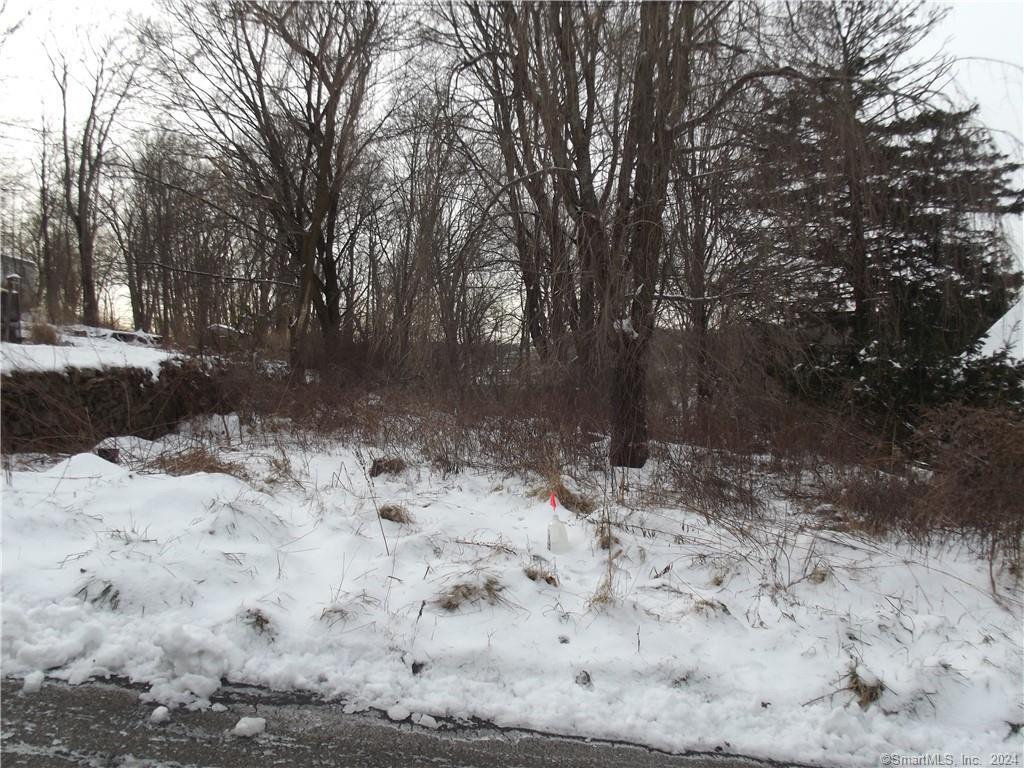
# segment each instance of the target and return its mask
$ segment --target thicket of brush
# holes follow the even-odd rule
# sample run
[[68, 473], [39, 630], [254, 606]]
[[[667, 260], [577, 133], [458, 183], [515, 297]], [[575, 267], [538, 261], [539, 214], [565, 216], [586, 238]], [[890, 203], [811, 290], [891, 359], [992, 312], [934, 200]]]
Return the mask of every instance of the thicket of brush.
[[233, 411], [234, 396], [226, 387], [230, 379], [209, 364], [195, 359], [186, 358], [162, 363], [157, 378], [149, 370], [134, 368], [100, 369], [69, 368], [63, 371], [14, 371], [0, 381], [0, 413], [2, 417], [2, 442], [4, 452], [71, 452], [90, 449], [106, 436], [133, 435], [152, 439], [173, 430], [182, 420], [201, 414]]
[[[904, 438], [881, 433], [870, 415], [846, 403], [826, 407], [794, 392], [784, 377], [774, 374], [770, 360], [746, 347], [721, 350], [714, 360], [714, 388], [707, 397], [697, 397], [694, 371], [685, 369], [686, 355], [666, 341], [656, 358], [649, 384], [655, 462], [642, 476], [643, 494], [653, 502], [677, 505], [726, 522], [758, 520], [773, 500], [787, 503], [815, 524], [919, 540], [958, 537], [990, 556], [1003, 555], [1020, 562], [1024, 521], [1024, 414], [1010, 404], [950, 404], [921, 410]], [[599, 486], [608, 476], [608, 420], [597, 383], [578, 382], [552, 366], [526, 360], [500, 377], [473, 376], [476, 385], [459, 387], [425, 377], [403, 382], [387, 381], [363, 369], [308, 381], [297, 374], [272, 378], [252, 374], [249, 367], [234, 368], [229, 383], [245, 419], [274, 426], [280, 419], [314, 437], [373, 446], [380, 454], [452, 474], [470, 468], [540, 477], [539, 494], [555, 493], [567, 508], [584, 517], [599, 511]], [[562, 478], [574, 478], [590, 487], [581, 492], [566, 487]]]
[[[991, 557], [1006, 555], [1019, 564], [1024, 530], [1024, 416], [1012, 403], [948, 404], [922, 410], [905, 438], [881, 433], [870, 415], [846, 403], [826, 405], [801, 396], [777, 370], [778, 354], [739, 335], [721, 342], [705, 371], [696, 371], [683, 339], [664, 336], [656, 349], [649, 384], [653, 463], [647, 472], [633, 476], [648, 500], [693, 510], [711, 519], [744, 525], [764, 517], [772, 500], [785, 502], [817, 524], [878, 535], [894, 534], [921, 540], [954, 537], [966, 540]], [[288, 372], [288, 368], [238, 356], [233, 362], [190, 360], [163, 365], [159, 379], [142, 370], [21, 372], [3, 378], [3, 450], [65, 452], [90, 449], [105, 437], [130, 434], [155, 438], [193, 415], [237, 411], [248, 423], [297, 431], [325, 445], [337, 440], [371, 447], [379, 458], [370, 472], [400, 471], [406, 464], [427, 465], [447, 476], [471, 468], [539, 478], [538, 495], [556, 494], [566, 508], [582, 517], [601, 513], [601, 494], [608, 495], [608, 415], [600, 382], [580, 382], [555, 366], [524, 358], [515, 365], [467, 373], [455, 387], [447, 377], [426, 375], [390, 381], [367, 367], [346, 368], [344, 359], [329, 373]], [[164, 471], [190, 471], [175, 464]], [[697, 380], [712, 385], [701, 393]]]

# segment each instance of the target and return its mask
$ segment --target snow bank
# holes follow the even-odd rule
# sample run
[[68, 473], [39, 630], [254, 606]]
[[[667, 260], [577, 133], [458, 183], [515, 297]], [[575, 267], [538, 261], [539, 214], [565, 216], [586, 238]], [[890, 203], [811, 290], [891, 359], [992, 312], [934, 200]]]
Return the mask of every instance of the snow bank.
[[[998, 571], [993, 595], [987, 564], [966, 551], [895, 546], [801, 526], [782, 506], [745, 540], [681, 510], [611, 507], [618, 542], [610, 552], [596, 546], [593, 523], [569, 517], [567, 552], [554, 556], [544, 546], [552, 510], [520, 480], [464, 473], [446, 478], [419, 468], [368, 483], [355, 452], [337, 445], [312, 454], [284, 444], [280, 435], [221, 453], [225, 461], [244, 462], [252, 484], [227, 475], [203, 473], [175, 478], [134, 471], [81, 454], [42, 471], [14, 471], [3, 489], [2, 661], [5, 674], [21, 676], [41, 670], [73, 682], [115, 673], [151, 685], [146, 698], [167, 705], [206, 706], [223, 679], [344, 698], [350, 711], [371, 707], [431, 727], [444, 720], [479, 717], [501, 725], [639, 742], [670, 751], [713, 750], [827, 765], [876, 765], [882, 753], [1005, 754], [1023, 746], [1008, 724], [1023, 722], [1021, 590]], [[405, 505], [415, 521], [406, 527], [377, 519], [380, 504]], [[862, 708], [854, 683], [878, 686], [878, 698]], [[452, 611], [437, 602], [442, 593], [463, 596]], [[529, 578], [531, 564], [552, 578]]]
[[155, 377], [159, 375], [159, 368], [161, 363], [174, 357], [172, 353], [158, 348], [124, 343], [108, 338], [67, 336], [63, 339], [69, 346], [0, 343], [0, 374], [7, 375], [15, 371], [61, 371], [67, 368], [138, 368], [151, 371]]

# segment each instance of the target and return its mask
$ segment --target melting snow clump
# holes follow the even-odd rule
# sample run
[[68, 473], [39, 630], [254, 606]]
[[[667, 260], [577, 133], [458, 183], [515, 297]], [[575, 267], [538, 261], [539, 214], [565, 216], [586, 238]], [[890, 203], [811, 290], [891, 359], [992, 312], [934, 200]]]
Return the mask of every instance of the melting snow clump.
[[397, 704], [387, 709], [387, 714], [390, 719], [396, 721], [405, 721], [411, 714], [409, 709], [403, 706]]
[[266, 725], [266, 719], [257, 717], [243, 717], [238, 722], [232, 731], [233, 735], [241, 737], [250, 737], [255, 736], [265, 731]]
[[22, 689], [22, 693], [36, 693], [41, 689], [44, 678], [43, 672], [39, 671], [34, 671], [25, 676]]

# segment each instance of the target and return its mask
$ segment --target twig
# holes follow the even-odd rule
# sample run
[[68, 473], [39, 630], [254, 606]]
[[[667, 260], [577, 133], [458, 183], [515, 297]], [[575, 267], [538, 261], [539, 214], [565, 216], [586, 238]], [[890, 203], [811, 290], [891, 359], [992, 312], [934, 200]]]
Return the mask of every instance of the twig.
[[826, 698], [834, 698], [834, 696], [848, 689], [849, 688], [840, 688], [828, 693], [827, 693], [803, 703], [801, 706], [805, 707], [822, 700]]
[[508, 546], [500, 542], [496, 543], [475, 541], [459, 539], [453, 539], [454, 543], [485, 547], [505, 552], [506, 554], [513, 555], [518, 554], [517, 551]]
[[369, 495], [374, 507], [385, 548], [386, 554], [390, 556], [390, 549], [388, 545], [378, 504], [374, 492], [373, 481], [368, 474], [363, 456], [361, 450], [356, 449], [356, 457], [368, 486]]
[[228, 281], [237, 282], [268, 284], [291, 288], [298, 288], [299, 286], [293, 283], [271, 279], [238, 277], [198, 270], [175, 267], [156, 261], [148, 261], [144, 262], [139, 262], [138, 266], [152, 266], [173, 272], [214, 278]]

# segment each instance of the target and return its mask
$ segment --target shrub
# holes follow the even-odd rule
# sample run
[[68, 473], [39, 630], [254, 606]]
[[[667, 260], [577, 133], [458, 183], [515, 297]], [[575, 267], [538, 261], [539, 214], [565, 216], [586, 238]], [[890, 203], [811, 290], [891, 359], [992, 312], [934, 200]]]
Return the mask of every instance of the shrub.
[[975, 539], [993, 555], [998, 552], [1007, 553], [1019, 567], [1024, 526], [1024, 413], [1006, 408], [977, 408], [956, 405], [928, 411], [912, 442], [934, 473], [916, 507], [918, 514], [927, 520], [929, 527], [958, 531]]
[[370, 478], [375, 478], [381, 475], [397, 475], [404, 471], [406, 467], [405, 463], [401, 458], [395, 457], [379, 457], [373, 459], [369, 473]]
[[59, 335], [56, 328], [52, 325], [41, 320], [36, 320], [31, 324], [29, 336], [31, 343], [43, 345], [58, 345], [60, 342]]
[[69, 368], [64, 371], [16, 371], [4, 376], [1, 387], [4, 451], [69, 452], [87, 450], [104, 438], [125, 435], [135, 435], [152, 439], [168, 433], [182, 420], [197, 415], [233, 411], [233, 393], [222, 385], [219, 369], [186, 359], [161, 363], [160, 377], [154, 378], [149, 370], [134, 368], [100, 369]]
[[669, 489], [672, 495], [692, 509], [711, 519], [737, 515], [749, 516], [761, 514], [765, 507], [762, 490], [763, 480], [753, 457], [726, 451], [695, 448], [690, 446], [670, 446], [664, 453], [658, 468], [658, 481]]
[[929, 521], [920, 514], [919, 501], [925, 488], [924, 481], [912, 473], [889, 471], [863, 465], [837, 467], [818, 478], [818, 489], [821, 495], [815, 499], [839, 511], [846, 526], [876, 535], [894, 531], [913, 536], [920, 536], [929, 533]]

